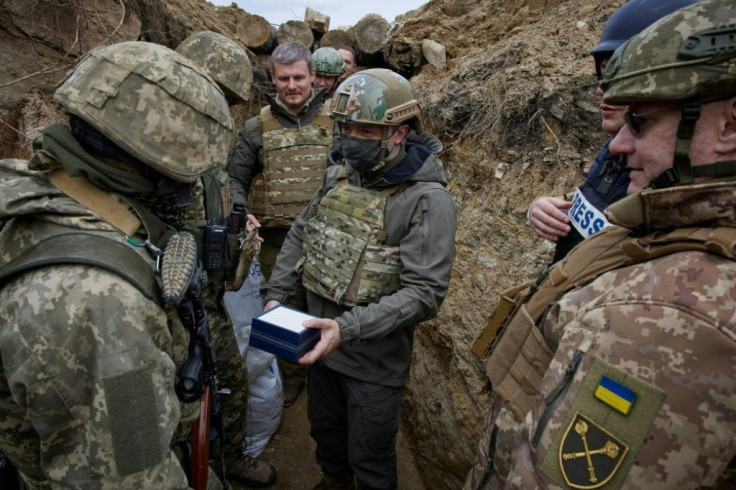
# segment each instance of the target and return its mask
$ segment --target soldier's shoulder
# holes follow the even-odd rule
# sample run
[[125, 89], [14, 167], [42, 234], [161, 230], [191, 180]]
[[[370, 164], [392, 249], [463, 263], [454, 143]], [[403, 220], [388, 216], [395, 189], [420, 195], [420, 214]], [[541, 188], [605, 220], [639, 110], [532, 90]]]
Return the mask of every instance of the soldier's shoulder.
[[326, 190], [335, 186], [339, 179], [347, 179], [351, 180], [351, 175], [348, 171], [345, 165], [339, 164], [335, 164], [327, 167], [324, 173], [324, 179]]
[[238, 133], [239, 140], [237, 145], [241, 145], [247, 144], [248, 146], [257, 147], [261, 146], [263, 141], [261, 131], [261, 120], [260, 116], [254, 116], [246, 121], [246, 122]]
[[[590, 283], [567, 294], [560, 301], [561, 306], [572, 311], [593, 310], [610, 307], [630, 311], [623, 316], [632, 315], [644, 319], [649, 315], [662, 315], [665, 310], [672, 311], [671, 315], [697, 317], [721, 328], [725, 319], [736, 318], [736, 300], [731, 293], [736, 277], [736, 261], [717, 255], [695, 250], [674, 253], [649, 261], [621, 268], [602, 274]], [[734, 324], [727, 327], [734, 331]]]
[[[26, 311], [30, 316], [44, 311], [53, 316], [78, 315], [80, 309], [92, 311], [105, 311], [107, 316], [118, 312], [122, 315], [121, 320], [134, 307], [138, 313], [159, 311], [159, 308], [154, 301], [146, 299], [139, 289], [120, 275], [100, 267], [82, 264], [60, 264], [35, 268], [10, 278], [0, 285], [0, 295], [19, 311]], [[104, 310], [97, 309], [104, 306]]]

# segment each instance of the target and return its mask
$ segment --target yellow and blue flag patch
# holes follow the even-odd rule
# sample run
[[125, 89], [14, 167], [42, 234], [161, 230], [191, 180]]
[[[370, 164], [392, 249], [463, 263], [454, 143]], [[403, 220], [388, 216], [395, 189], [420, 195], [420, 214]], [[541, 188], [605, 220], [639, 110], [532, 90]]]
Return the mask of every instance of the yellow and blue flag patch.
[[636, 399], [636, 393], [622, 384], [604, 375], [596, 388], [594, 394], [595, 398], [624, 415], [628, 415]]

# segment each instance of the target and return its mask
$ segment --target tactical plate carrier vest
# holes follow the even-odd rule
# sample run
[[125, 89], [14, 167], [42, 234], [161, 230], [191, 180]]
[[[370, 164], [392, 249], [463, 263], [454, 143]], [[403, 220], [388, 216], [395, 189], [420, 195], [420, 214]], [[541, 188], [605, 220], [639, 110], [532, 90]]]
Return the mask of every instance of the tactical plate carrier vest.
[[400, 289], [400, 273], [402, 269], [398, 247], [382, 245], [386, 238], [384, 227], [384, 213], [388, 196], [402, 189], [404, 185], [390, 187], [380, 192], [350, 185], [345, 177], [338, 179], [338, 184], [323, 197], [316, 210], [316, 215], [305, 224], [303, 242], [304, 254], [300, 262], [303, 266], [303, 283], [306, 289], [342, 305], [348, 306], [376, 302], [382, 297]]
[[329, 103], [325, 103], [321, 111], [310, 124], [291, 128], [284, 128], [273, 115], [270, 107], [264, 107], [260, 112], [264, 157], [264, 170], [253, 180], [249, 200], [252, 204], [251, 210], [258, 218], [264, 228], [288, 228], [299, 214], [309, 202], [320, 185], [322, 176], [328, 165], [328, 155], [332, 142], [333, 121], [328, 117]]

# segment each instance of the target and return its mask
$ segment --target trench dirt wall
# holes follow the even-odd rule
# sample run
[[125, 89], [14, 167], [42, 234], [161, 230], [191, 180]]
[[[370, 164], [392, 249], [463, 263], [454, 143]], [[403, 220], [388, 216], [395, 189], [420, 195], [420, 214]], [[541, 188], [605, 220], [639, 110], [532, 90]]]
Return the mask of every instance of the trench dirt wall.
[[[423, 106], [426, 127], [444, 142], [442, 157], [459, 210], [455, 261], [450, 291], [438, 318], [417, 328], [411, 381], [406, 388], [403, 416], [403, 428], [414, 449], [427, 488], [459, 488], [471, 465], [484, 414], [490, 402], [482, 362], [468, 350], [495, 306], [499, 292], [538, 275], [551, 256], [552, 245], [536, 237], [526, 223], [526, 208], [537, 195], [558, 195], [577, 186], [605, 138], [600, 130], [593, 63], [587, 51], [596, 44], [606, 19], [622, 3], [599, 0], [434, 0], [399, 18], [388, 36], [413, 44], [429, 38], [447, 47], [447, 67], [444, 71], [422, 63], [410, 77]], [[53, 89], [86, 51], [101, 44], [138, 39], [174, 46], [194, 31], [208, 29], [233, 37], [238, 20], [247, 14], [236, 6], [216, 7], [202, 0], [80, 0], [63, 2], [6, 0], [0, 8], [0, 64], [6, 68], [0, 72], [0, 150], [3, 156], [29, 157], [31, 140], [50, 122], [64, 119], [52, 102]], [[237, 127], [256, 113], [269, 86], [261, 57], [251, 55], [256, 78], [250, 103], [234, 111]]]

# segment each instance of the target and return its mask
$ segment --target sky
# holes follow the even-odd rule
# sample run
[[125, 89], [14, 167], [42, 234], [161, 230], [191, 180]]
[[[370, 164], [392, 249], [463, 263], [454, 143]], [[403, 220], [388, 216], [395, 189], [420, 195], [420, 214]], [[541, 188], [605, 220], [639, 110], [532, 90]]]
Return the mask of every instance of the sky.
[[[393, 22], [396, 16], [415, 9], [429, 1], [427, 0], [363, 0], [359, 1], [351, 0], [236, 0], [234, 3], [250, 14], [260, 15], [272, 24], [279, 25], [290, 20], [303, 20], [306, 7], [310, 8], [330, 17], [330, 29], [353, 26], [365, 15], [371, 13], [379, 14], [386, 19], [389, 23]], [[212, 4], [227, 6], [232, 4], [233, 0], [209, 0]]]

